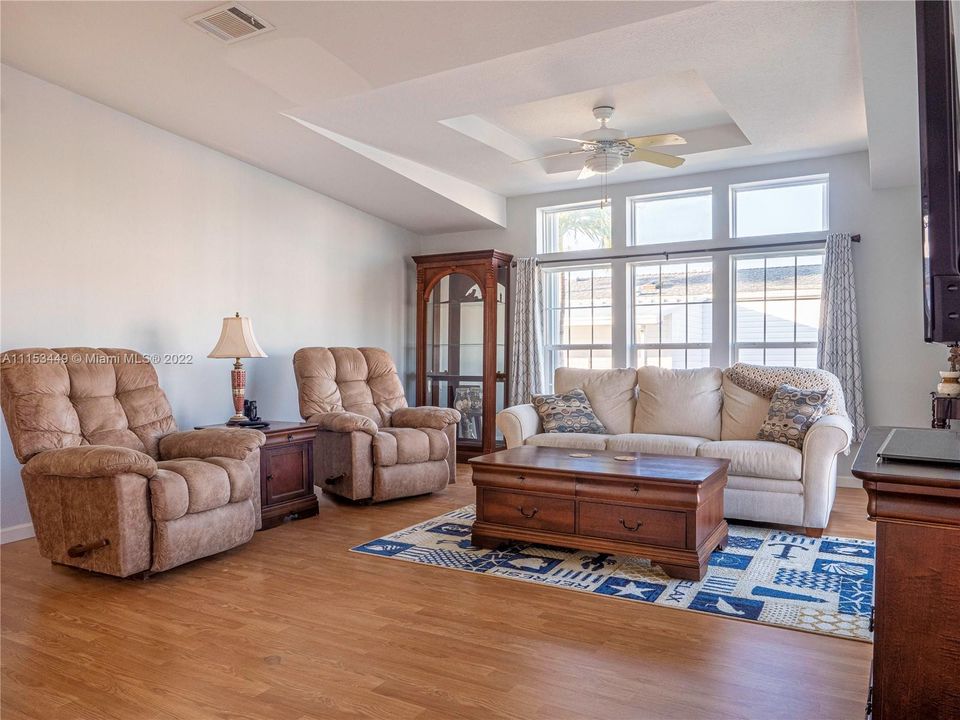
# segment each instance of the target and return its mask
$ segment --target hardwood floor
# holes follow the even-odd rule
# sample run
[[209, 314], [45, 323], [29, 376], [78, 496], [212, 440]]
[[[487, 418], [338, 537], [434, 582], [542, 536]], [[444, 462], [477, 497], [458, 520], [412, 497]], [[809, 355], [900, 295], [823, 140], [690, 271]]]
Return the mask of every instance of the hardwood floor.
[[[322, 497], [318, 516], [259, 532], [247, 546], [139, 581], [113, 579], [52, 565], [39, 557], [33, 539], [2, 546], [2, 720], [218, 718], [289, 720], [354, 717], [400, 720], [418, 718], [673, 718], [842, 719], [863, 717], [871, 645], [655, 606], [616, 602], [600, 597], [350, 553], [349, 547], [473, 501], [467, 468], [461, 468], [461, 480], [442, 494], [372, 506], [353, 506]], [[828, 534], [872, 538], [874, 526], [865, 520], [866, 496], [861, 489], [840, 489]]]

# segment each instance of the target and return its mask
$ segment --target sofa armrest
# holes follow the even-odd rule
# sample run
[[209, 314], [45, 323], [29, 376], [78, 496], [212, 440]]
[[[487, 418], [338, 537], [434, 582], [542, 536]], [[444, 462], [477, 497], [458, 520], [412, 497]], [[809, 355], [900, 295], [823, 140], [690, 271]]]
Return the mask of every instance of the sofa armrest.
[[266, 441], [265, 435], [258, 430], [246, 428], [205, 428], [207, 429], [174, 432], [162, 437], [159, 442], [159, 454], [162, 459], [167, 460], [186, 458], [206, 459], [212, 457], [224, 457], [244, 460], [253, 452], [260, 448]]
[[125, 447], [89, 445], [49, 450], [39, 453], [29, 460], [23, 468], [23, 474], [27, 476], [55, 476], [81, 478], [109, 477], [125, 473], [136, 473], [148, 479], [156, 474], [157, 468], [155, 461], [144, 453]]
[[540, 416], [532, 404], [523, 404], [507, 408], [498, 413], [496, 419], [496, 424], [502, 433], [508, 448], [524, 445], [526, 439], [542, 431]]
[[804, 519], [803, 523], [804, 527], [821, 528], [826, 527], [836, 492], [836, 457], [848, 449], [853, 436], [852, 425], [847, 417], [836, 415], [828, 415], [815, 422], [805, 436], [802, 451], [802, 480], [804, 488]]
[[442, 430], [448, 425], [458, 423], [461, 418], [461, 413], [456, 409], [427, 406], [408, 408], [400, 408], [392, 414], [390, 423], [393, 428], [429, 428]]
[[376, 436], [379, 430], [378, 426], [372, 419], [359, 414], [343, 411], [318, 413], [307, 418], [307, 422], [316, 423], [321, 431], [348, 433], [357, 431], [366, 433], [372, 436]]

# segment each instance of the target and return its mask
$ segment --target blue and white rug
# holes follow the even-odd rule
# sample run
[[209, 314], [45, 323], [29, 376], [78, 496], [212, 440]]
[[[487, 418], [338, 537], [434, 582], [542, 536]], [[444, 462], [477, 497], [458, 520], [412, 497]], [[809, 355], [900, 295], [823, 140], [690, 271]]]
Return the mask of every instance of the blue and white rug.
[[493, 550], [474, 547], [469, 542], [476, 510], [472, 504], [353, 548], [355, 552], [547, 585], [639, 602], [702, 612], [805, 631], [871, 642], [869, 622], [873, 601], [875, 542], [837, 537], [812, 538], [779, 530], [730, 525], [727, 549], [712, 553], [706, 577], [700, 582], [672, 579], [649, 561], [636, 557], [516, 543]]

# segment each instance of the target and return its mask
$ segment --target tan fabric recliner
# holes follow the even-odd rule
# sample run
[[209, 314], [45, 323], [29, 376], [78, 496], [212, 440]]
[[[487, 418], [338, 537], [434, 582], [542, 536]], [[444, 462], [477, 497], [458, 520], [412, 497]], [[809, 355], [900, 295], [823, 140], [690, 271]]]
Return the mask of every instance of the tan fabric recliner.
[[259, 525], [259, 454], [266, 437], [257, 430], [230, 428], [179, 432], [153, 366], [138, 352], [122, 349], [68, 348], [31, 348], [4, 352], [0, 358], [0, 402], [17, 458], [23, 464], [22, 479], [41, 554], [54, 562], [123, 577], [145, 571], [160, 571], [246, 543]]
[[323, 490], [354, 500], [371, 500], [375, 502], [438, 491], [456, 478], [456, 428], [461, 413], [452, 409], [432, 407], [409, 408], [395, 365], [386, 350], [374, 348], [313, 347], [297, 350], [293, 359], [302, 418], [319, 425], [316, 445], [314, 483]]

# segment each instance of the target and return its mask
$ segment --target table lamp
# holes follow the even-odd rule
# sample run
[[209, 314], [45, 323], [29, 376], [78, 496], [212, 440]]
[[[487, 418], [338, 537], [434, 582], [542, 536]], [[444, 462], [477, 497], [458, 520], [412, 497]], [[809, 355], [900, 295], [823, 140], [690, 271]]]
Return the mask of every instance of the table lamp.
[[240, 358], [268, 357], [254, 338], [251, 320], [236, 313], [235, 317], [227, 317], [223, 319], [221, 334], [217, 344], [207, 357], [212, 358], [235, 358], [235, 363], [231, 372], [231, 383], [235, 413], [226, 424], [236, 424], [247, 420], [243, 414], [245, 393], [245, 371]]

